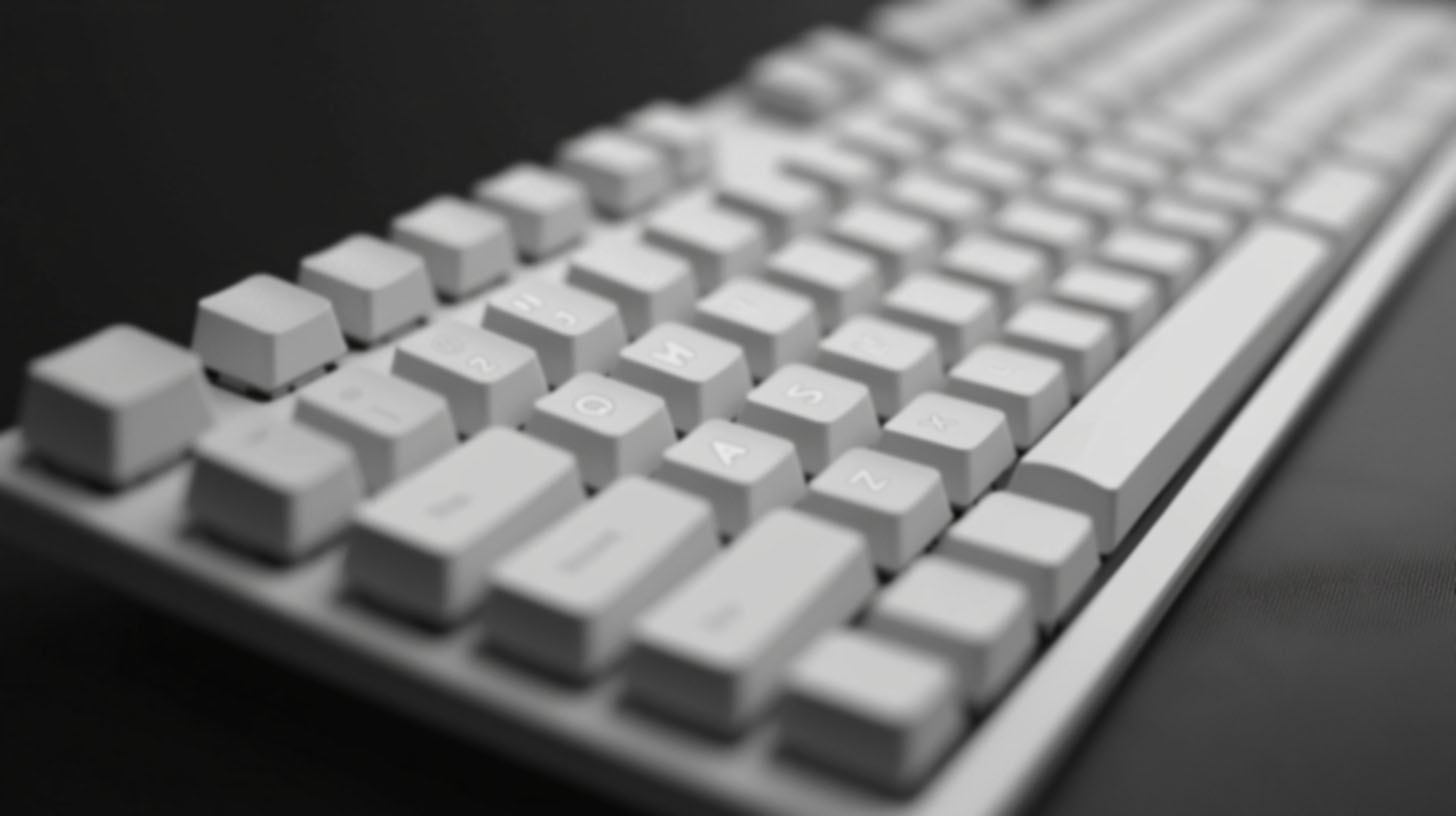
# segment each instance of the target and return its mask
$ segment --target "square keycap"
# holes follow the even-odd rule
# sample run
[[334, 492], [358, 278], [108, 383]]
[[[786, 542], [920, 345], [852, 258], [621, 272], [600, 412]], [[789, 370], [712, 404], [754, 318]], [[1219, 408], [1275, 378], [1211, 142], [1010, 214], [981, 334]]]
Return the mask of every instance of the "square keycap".
[[792, 364], [779, 370], [751, 392], [741, 417], [743, 423], [787, 439], [795, 444], [806, 473], [819, 473], [844, 451], [856, 446], [870, 445], [878, 440], [880, 430], [868, 388], [860, 382], [811, 366]]
[[631, 474], [645, 475], [657, 467], [664, 451], [675, 439], [664, 401], [656, 395], [595, 373], [585, 373], [577, 376], [540, 400], [526, 426], [527, 432], [576, 454], [583, 480], [589, 487], [601, 489], [620, 477]]
[[740, 411], [751, 385], [750, 373], [742, 349], [736, 345], [694, 328], [676, 323], [666, 323], [658, 326], [623, 350], [612, 376], [663, 397], [678, 431], [687, 432], [711, 418], [732, 419]]
[[630, 240], [598, 240], [571, 257], [567, 281], [571, 284], [611, 300], [617, 305], [630, 338], [639, 337], [655, 326], [669, 320], [685, 320], [690, 316], [698, 296], [696, 280], [687, 261], [679, 256], [634, 239]]
[[538, 258], [548, 255], [573, 244], [585, 234], [590, 221], [590, 212], [585, 191], [575, 180], [563, 174], [537, 165], [521, 163], [478, 183], [474, 190], [475, 197], [482, 205], [503, 217], [508, 222], [516, 244], [527, 255]]
[[300, 285], [326, 298], [332, 303], [343, 332], [350, 339], [360, 343], [371, 343], [421, 319], [435, 308], [436, 302], [422, 259], [414, 253], [369, 235], [359, 234], [349, 237], [320, 252], [302, 259], [299, 275]]
[[940, 386], [944, 379], [940, 354], [935, 340], [929, 334], [904, 327], [875, 316], [857, 316], [847, 321], [820, 343], [817, 364], [822, 368], [862, 382], [870, 389], [875, 408], [880, 416], [894, 415], [918, 393]]
[[802, 509], [864, 533], [876, 566], [883, 571], [897, 571], [922, 552], [951, 520], [950, 506], [938, 471], [917, 463], [865, 448], [857, 448], [844, 453], [810, 483], [807, 496], [801, 504]]
[[491, 425], [518, 426], [526, 421], [535, 403], [547, 390], [546, 380], [537, 356], [529, 347], [491, 331], [453, 320], [442, 320], [408, 337], [396, 348], [392, 368], [392, 374], [422, 386], [444, 397], [448, 401], [458, 432], [471, 436]]
[[553, 386], [560, 385], [578, 373], [586, 371], [604, 372], [611, 368], [619, 351], [626, 344], [626, 332], [617, 308], [611, 301], [577, 287], [555, 283], [538, 277], [522, 278], [494, 290], [488, 297], [484, 321], [486, 328], [529, 346], [537, 353], [548, 381]]
[[880, 447], [887, 452], [934, 468], [940, 471], [950, 502], [957, 507], [967, 507], [1010, 468], [1015, 458], [1015, 449], [1009, 426], [1003, 413], [994, 408], [934, 392], [920, 395], [885, 424]]
[[394, 219], [391, 226], [391, 239], [422, 257], [436, 289], [449, 298], [459, 298], [477, 291], [512, 270], [516, 264], [516, 251], [509, 225], [500, 216], [455, 197], [441, 195]]
[[242, 386], [270, 395], [343, 356], [346, 347], [330, 300], [271, 275], [256, 274], [199, 301], [192, 340], [193, 347], [209, 369]]
[[719, 529], [726, 536], [736, 536], [773, 509], [788, 506], [799, 500], [805, 492], [804, 476], [794, 446], [785, 439], [750, 427], [715, 419], [704, 423], [682, 440], [668, 449], [655, 478], [701, 496], [712, 504]]
[[873, 257], [817, 236], [806, 236], [792, 241], [770, 257], [767, 267], [767, 280], [807, 296], [816, 304], [821, 328], [832, 329], [853, 315], [871, 310], [880, 294], [882, 288]]
[[817, 315], [812, 302], [804, 296], [756, 279], [741, 279], [728, 282], [698, 302], [694, 320], [697, 326], [737, 344], [743, 348], [751, 372], [757, 378], [763, 378], [787, 363], [805, 361], [812, 356], [819, 334]]
[[976, 348], [950, 371], [946, 389], [954, 395], [998, 409], [1006, 416], [1013, 438], [1018, 448], [1030, 448], [1070, 407], [1071, 391], [1063, 366], [1055, 359], [997, 343], [987, 343]]

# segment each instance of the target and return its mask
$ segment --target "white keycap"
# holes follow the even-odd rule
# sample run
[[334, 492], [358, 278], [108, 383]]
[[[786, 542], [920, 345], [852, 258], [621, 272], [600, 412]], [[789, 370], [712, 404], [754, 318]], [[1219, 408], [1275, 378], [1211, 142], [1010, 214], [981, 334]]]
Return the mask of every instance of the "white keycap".
[[666, 194], [674, 186], [673, 173], [665, 155], [649, 145], [619, 131], [601, 127], [563, 144], [558, 157], [558, 163], [563, 173], [575, 179], [582, 185], [597, 208], [610, 215], [623, 216], [639, 212]]
[[1175, 182], [1175, 187], [1179, 192], [1193, 200], [1244, 215], [1255, 213], [1264, 208], [1267, 201], [1267, 193], [1256, 184], [1227, 173], [1208, 168], [1195, 167], [1184, 172]]
[[920, 395], [885, 424], [879, 447], [889, 453], [939, 470], [950, 502], [957, 507], [967, 507], [996, 480], [1008, 471], [1015, 459], [1015, 447], [1005, 415], [999, 410], [936, 392], [929, 392]]
[[936, 145], [942, 146], [947, 142], [965, 135], [970, 127], [970, 119], [922, 81], [907, 78], [896, 81], [892, 80], [881, 92], [879, 99], [880, 105], [888, 118], [919, 133]]
[[1203, 256], [1197, 245], [1190, 240], [1156, 230], [1138, 226], [1129, 225], [1116, 228], [1097, 247], [1096, 256], [1101, 262], [1149, 277], [1157, 283], [1164, 302], [1171, 303], [1188, 288], [1201, 269]]
[[1239, 227], [1239, 220], [1232, 214], [1173, 195], [1156, 196], [1148, 201], [1141, 214], [1143, 221], [1152, 228], [1173, 235], [1198, 242], [1202, 250], [1210, 253], [1220, 250], [1233, 238]]
[[997, 343], [987, 343], [976, 348], [949, 372], [947, 390], [954, 395], [998, 409], [1005, 415], [1017, 448], [1027, 449], [1038, 439], [1068, 410], [1071, 400], [1070, 387], [1062, 365], [1054, 359]]
[[970, 142], [961, 142], [952, 145], [941, 153], [936, 160], [936, 168], [951, 181], [968, 186], [979, 193], [1001, 199], [1014, 195], [1030, 187], [1035, 177], [1035, 171], [1027, 164]]
[[935, 3], [919, 3], [888, 6], [875, 10], [867, 27], [875, 37], [893, 49], [915, 58], [928, 58], [947, 53], [973, 36], [977, 27], [992, 19], [997, 12], [991, 4]]
[[783, 741], [789, 751], [867, 783], [894, 791], [911, 789], [929, 774], [966, 725], [960, 704], [957, 672], [946, 660], [870, 633], [840, 628], [823, 636], [793, 663], [786, 678], [786, 698], [783, 710]]
[[646, 241], [686, 257], [694, 269], [699, 292], [710, 292], [727, 279], [758, 273], [768, 248], [764, 230], [751, 218], [724, 209], [690, 202], [667, 205], [647, 219], [643, 234]]
[[249, 415], [216, 427], [199, 439], [193, 450], [196, 460], [185, 503], [192, 519], [223, 541], [278, 560], [293, 560], [310, 554], [343, 529], [364, 493], [363, 481], [351, 448], [318, 431], [269, 416]]
[[1034, 301], [1013, 314], [1004, 325], [1004, 343], [1056, 359], [1063, 364], [1074, 398], [1079, 398], [1094, 386], [1116, 359], [1118, 352], [1116, 332], [1110, 320], [1098, 313], [1049, 301]]
[[707, 128], [688, 110], [677, 103], [659, 100], [651, 103], [630, 115], [624, 124], [626, 130], [639, 139], [652, 145], [667, 154], [679, 184], [696, 181], [707, 175], [712, 168], [714, 153], [712, 138]]
[[1065, 208], [1025, 199], [1008, 202], [992, 219], [992, 227], [1003, 235], [1043, 249], [1064, 261], [1085, 251], [1098, 238], [1099, 230], [1095, 221], [1086, 216]]
[[602, 372], [610, 370], [626, 340], [626, 333], [616, 306], [609, 300], [583, 290], [537, 278], [523, 278], [493, 291], [488, 298], [484, 319], [485, 327], [526, 345], [537, 353], [549, 384], [554, 387], [582, 372]]
[[985, 706], [997, 699], [1034, 651], [1036, 634], [1030, 597], [1017, 581], [933, 555], [918, 560], [878, 595], [866, 616], [867, 629], [943, 656], [957, 666], [961, 696], [975, 707]]
[[990, 290], [996, 295], [1001, 314], [1008, 314], [1049, 289], [1052, 274], [1050, 260], [1043, 250], [1015, 241], [987, 234], [972, 234], [952, 245], [942, 256], [940, 265], [944, 271]]
[[897, 412], [918, 393], [940, 386], [944, 379], [943, 366], [937, 343], [929, 334], [904, 327], [879, 317], [864, 315], [849, 319], [820, 343], [816, 364], [821, 368], [864, 383], [869, 389], [877, 414], [888, 417]]
[[302, 378], [322, 369], [344, 355], [345, 343], [329, 300], [271, 275], [257, 274], [199, 301], [193, 329], [192, 346], [207, 368], [232, 382], [266, 395], [276, 394]]
[[787, 363], [805, 361], [812, 356], [820, 333], [815, 306], [807, 297], [756, 279], [730, 280], [698, 302], [693, 322], [700, 328], [742, 346], [751, 372], [755, 378], [764, 378]]
[[369, 235], [355, 234], [301, 261], [298, 284], [330, 300], [344, 335], [359, 343], [372, 343], [422, 319], [436, 307], [436, 300], [422, 260], [418, 255]]
[[711, 418], [732, 419], [741, 410], [751, 385], [749, 368], [741, 348], [712, 335], [678, 323], [663, 323], [623, 350], [612, 376], [663, 398], [674, 425], [679, 431], [687, 432]]
[[1166, 185], [1172, 176], [1172, 170], [1167, 162], [1147, 153], [1114, 141], [1101, 141], [1088, 146], [1080, 159], [1083, 166], [1089, 171], [1119, 183], [1133, 186], [1144, 192], [1150, 192]]
[[615, 240], [603, 239], [572, 255], [567, 280], [573, 285], [611, 300], [618, 308], [629, 337], [638, 337], [664, 321], [686, 319], [691, 313], [698, 294], [696, 279], [688, 262], [680, 256], [634, 240]]
[[647, 612], [634, 629], [634, 647], [627, 664], [628, 695], [657, 710], [716, 732], [736, 733], [748, 725], [778, 696], [784, 672], [794, 656], [822, 633], [843, 623], [868, 600], [875, 581], [861, 534], [790, 510], [779, 510], [759, 522], [729, 548]]
[[792, 241], [770, 257], [767, 264], [767, 279], [771, 282], [809, 297], [816, 305], [821, 329], [832, 329], [850, 316], [870, 310], [879, 298], [881, 285], [875, 260], [870, 256], [816, 236], [806, 236]]
[[807, 495], [799, 505], [801, 509], [859, 531], [865, 535], [873, 561], [880, 570], [891, 572], [899, 570], [926, 549], [951, 520], [950, 505], [938, 471], [921, 464], [865, 448], [855, 448], [844, 453], [810, 483]]
[[350, 365], [300, 390], [295, 412], [297, 421], [340, 440], [354, 451], [368, 492], [373, 492], [427, 464], [455, 446], [458, 436], [447, 404], [441, 396], [415, 384], [360, 365]]
[[888, 284], [898, 281], [910, 273], [928, 267], [932, 261], [938, 245], [938, 232], [933, 222], [874, 203], [862, 202], [851, 205], [832, 220], [827, 231], [828, 236], [876, 259], [882, 279]]
[[820, 25], [811, 30], [801, 38], [803, 53], [811, 60], [830, 69], [857, 90], [863, 90], [880, 82], [894, 67], [889, 58], [868, 39], [854, 32], [832, 25]]
[[1161, 325], [1130, 352], [1097, 389], [1093, 389], [1047, 437], [1027, 454], [1012, 476], [1011, 489], [1083, 512], [1093, 518], [1100, 550], [1112, 552], [1172, 476], [1296, 324], [1331, 272], [1329, 244], [1306, 230], [1271, 224], [1252, 227], [1215, 265]]
[[1128, 348], [1151, 326], [1161, 312], [1161, 295], [1155, 283], [1147, 278], [1114, 268], [1093, 263], [1081, 262], [1068, 269], [1052, 286], [1051, 296], [1062, 303], [1099, 313], [1111, 320], [1117, 333], [1120, 348]]
[[1052, 202], [1100, 219], [1104, 222], [1122, 220], [1134, 211], [1139, 199], [1132, 188], [1096, 176], [1087, 172], [1070, 169], [1061, 169], [1054, 172], [1041, 181], [1040, 192]]
[[494, 332], [453, 320], [443, 320], [411, 335], [396, 347], [391, 373], [437, 393], [448, 402], [456, 428], [463, 435], [473, 435], [491, 425], [520, 426], [532, 412], [535, 403], [547, 390], [545, 375], [535, 352], [528, 347]]
[[1075, 143], [1055, 129], [1025, 117], [1003, 114], [990, 123], [980, 136], [993, 146], [1012, 156], [1044, 167], [1061, 163], [1071, 155], [1075, 148]]
[[1197, 138], [1188, 131], [1169, 120], [1160, 118], [1152, 114], [1136, 114], [1124, 120], [1118, 136], [1132, 149], [1159, 159], [1181, 162], [1195, 160], [1202, 149]]
[[27, 448], [63, 471], [112, 487], [122, 487], [182, 457], [193, 440], [214, 421], [200, 361], [186, 349], [133, 326], [117, 324], [30, 362], [19, 412], [19, 423]]
[[569, 453], [510, 429], [490, 428], [364, 505], [355, 515], [344, 565], [347, 587], [376, 604], [430, 625], [447, 626], [460, 620], [477, 606], [487, 587], [491, 571], [499, 557], [545, 527], [557, 521], [585, 498], [574, 458]]
[[661, 466], [653, 477], [701, 496], [712, 504], [718, 528], [726, 536], [737, 536], [770, 511], [796, 503], [805, 494], [806, 486], [803, 471], [793, 444], [782, 438], [746, 426], [710, 418], [666, 451]]
[[618, 478], [631, 474], [647, 474], [657, 467], [663, 452], [675, 439], [665, 402], [657, 395], [595, 373], [584, 373], [575, 377], [538, 401], [534, 412], [526, 425], [527, 432], [574, 453], [577, 457], [582, 478], [589, 488], [602, 489]]
[[478, 291], [513, 270], [516, 264], [516, 251], [509, 224], [498, 216], [458, 198], [443, 195], [395, 218], [391, 224], [391, 241], [421, 256], [437, 291], [449, 298], [460, 298]]
[[781, 168], [785, 173], [805, 179], [818, 185], [829, 195], [834, 206], [842, 206], [878, 187], [883, 180], [883, 172], [873, 160], [849, 149], [825, 142], [807, 142], [797, 147], [782, 160]]
[[612, 666], [628, 648], [631, 627], [640, 613], [708, 561], [719, 548], [709, 506], [699, 498], [636, 476], [617, 482], [499, 562], [484, 611], [491, 645], [553, 672], [584, 680]]
[[763, 109], [796, 120], [813, 121], [833, 112], [847, 103], [852, 95], [852, 88], [831, 70], [797, 54], [782, 52], [763, 57], [754, 62], [745, 81], [745, 88], [754, 102]]
[[829, 219], [830, 201], [826, 193], [814, 183], [780, 173], [763, 172], [756, 174], [730, 174], [720, 182], [718, 198], [724, 208], [749, 216], [763, 228], [769, 246], [776, 247], [795, 237], [819, 230]]
[[991, 210], [991, 200], [969, 188], [951, 183], [926, 170], [910, 170], [898, 177], [887, 186], [884, 201], [890, 206], [935, 223], [940, 232], [940, 240], [946, 241], [954, 239], [973, 227], [983, 224], [987, 219]]
[[1283, 186], [1292, 177], [1301, 158], [1296, 152], [1251, 136], [1233, 136], [1216, 146], [1211, 157], [1212, 166], [1217, 170], [1257, 183], [1267, 188]]
[[1029, 594], [1039, 624], [1049, 629], [1062, 620], [1087, 588], [1100, 565], [1091, 520], [1083, 514], [1012, 493], [1002, 491], [990, 494], [948, 530], [937, 553], [947, 558], [978, 567], [1020, 581]]
[[1373, 171], [1350, 164], [1331, 161], [1316, 164], [1292, 183], [1279, 200], [1277, 207], [1281, 214], [1313, 226], [1334, 236], [1341, 236], [1356, 232], [1376, 214], [1391, 191], [1390, 183]]
[[474, 189], [474, 196], [482, 205], [504, 218], [510, 226], [515, 245], [527, 256], [537, 258], [549, 255], [574, 244], [584, 236], [590, 222], [590, 209], [586, 192], [578, 181], [564, 174], [535, 164], [520, 163], [478, 183]]
[[811, 474], [820, 472], [836, 457], [852, 447], [872, 445], [878, 438], [880, 431], [869, 389], [859, 382], [809, 366], [792, 364], [779, 370], [751, 392], [740, 419], [745, 424], [785, 438], [794, 443], [805, 471]]
[[903, 126], [879, 113], [860, 113], [840, 123], [836, 130], [840, 144], [874, 159], [888, 170], [898, 170], [921, 159], [930, 149], [929, 142], [914, 130]]
[[995, 297], [989, 290], [933, 274], [922, 274], [909, 277], [885, 295], [882, 304], [884, 317], [932, 335], [938, 341], [942, 362], [959, 360], [974, 346], [992, 338], [999, 332], [999, 313]]

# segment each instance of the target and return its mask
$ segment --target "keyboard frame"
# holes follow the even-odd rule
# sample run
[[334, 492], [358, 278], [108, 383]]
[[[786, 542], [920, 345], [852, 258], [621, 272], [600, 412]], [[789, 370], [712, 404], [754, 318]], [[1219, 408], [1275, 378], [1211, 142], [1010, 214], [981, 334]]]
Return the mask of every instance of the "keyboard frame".
[[[343, 595], [340, 547], [285, 571], [201, 538], [186, 525], [182, 500], [192, 465], [182, 463], [121, 494], [106, 494], [57, 475], [31, 461], [15, 428], [0, 434], [0, 524], [12, 540], [279, 660], [439, 727], [654, 810], [868, 814], [1000, 813], [1023, 806], [1113, 684], [1266, 470], [1295, 424], [1456, 202], [1456, 139], [1450, 139], [1433, 154], [1367, 239], [1348, 248], [1343, 273], [1204, 454], [1186, 467], [1160, 514], [1142, 524], [1141, 540], [1123, 543], [1124, 558], [991, 716], [978, 725], [935, 777], [913, 797], [892, 799], [781, 757], [771, 723], [734, 742], [722, 742], [663, 722], [622, 703], [621, 674], [588, 688], [565, 685], [487, 651], [479, 616], [448, 634], [430, 633], [373, 610]], [[704, 108], [713, 127], [765, 135], [759, 160], [776, 152], [774, 126], [751, 120], [736, 97], [721, 95]], [[243, 410], [291, 412], [291, 395], [265, 405], [214, 388], [220, 416]], [[485, 295], [443, 308], [438, 315], [479, 321]], [[560, 276], [565, 265], [559, 257], [516, 274]], [[387, 347], [351, 353], [351, 361], [383, 365]], [[592, 237], [635, 227], [628, 221], [596, 227]]]

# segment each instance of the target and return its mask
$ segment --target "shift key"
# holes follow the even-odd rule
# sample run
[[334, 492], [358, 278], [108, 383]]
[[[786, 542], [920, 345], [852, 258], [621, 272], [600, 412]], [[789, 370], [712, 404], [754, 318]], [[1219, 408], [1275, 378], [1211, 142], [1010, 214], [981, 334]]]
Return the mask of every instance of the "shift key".
[[346, 583], [358, 596], [410, 618], [442, 628], [460, 620], [481, 602], [494, 564], [506, 552], [562, 516], [584, 500], [584, 489], [573, 455], [511, 429], [489, 428], [443, 457], [377, 496], [356, 513], [345, 562]]

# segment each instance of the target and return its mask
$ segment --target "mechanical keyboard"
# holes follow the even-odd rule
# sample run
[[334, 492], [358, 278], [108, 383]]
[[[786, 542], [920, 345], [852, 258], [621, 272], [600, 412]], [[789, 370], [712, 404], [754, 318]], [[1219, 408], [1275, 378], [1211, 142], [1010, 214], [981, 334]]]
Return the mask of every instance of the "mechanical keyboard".
[[119, 323], [32, 362], [16, 427], [0, 435], [0, 520], [12, 538], [286, 662], [474, 740], [653, 810], [860, 814], [999, 813], [1023, 809], [1394, 287], [1456, 200], [1456, 14], [1429, 6], [1307, 0], [1080, 0], [1027, 11], [1000, 0], [898, 0], [875, 11], [861, 32], [822, 26], [753, 62], [740, 83], [692, 104], [659, 100], [563, 143], [550, 163], [521, 162], [306, 256], [289, 277], [258, 273], [200, 299], [186, 346]]

